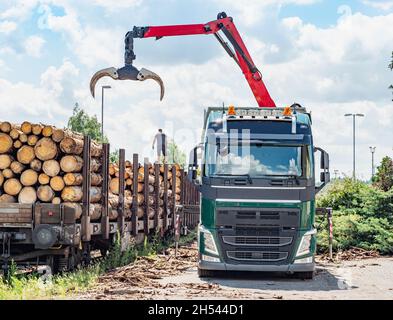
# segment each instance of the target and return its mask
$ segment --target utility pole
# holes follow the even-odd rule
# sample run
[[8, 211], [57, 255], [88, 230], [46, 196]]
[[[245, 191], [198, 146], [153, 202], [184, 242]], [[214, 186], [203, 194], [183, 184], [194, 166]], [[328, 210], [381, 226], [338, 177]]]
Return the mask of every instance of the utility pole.
[[356, 117], [364, 117], [364, 114], [356, 113], [358, 114], [345, 114], [346, 117], [351, 116], [352, 116], [353, 120], [353, 180], [356, 180]]
[[371, 146], [369, 147], [372, 155], [372, 174], [371, 178], [373, 178], [375, 173], [374, 159], [374, 155], [376, 148], [375, 146]]
[[102, 95], [101, 116], [101, 135], [102, 143], [104, 140], [104, 89], [109, 89], [112, 87], [108, 85], [104, 86], [102, 86]]

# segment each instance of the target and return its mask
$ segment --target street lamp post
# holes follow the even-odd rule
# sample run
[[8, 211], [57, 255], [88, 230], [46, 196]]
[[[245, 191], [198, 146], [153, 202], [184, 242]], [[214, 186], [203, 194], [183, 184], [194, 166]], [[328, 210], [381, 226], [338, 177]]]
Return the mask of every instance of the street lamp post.
[[101, 135], [102, 143], [104, 140], [104, 89], [109, 89], [112, 87], [108, 85], [104, 86], [102, 86], [102, 103], [101, 108], [102, 106], [101, 115]]
[[356, 121], [356, 117], [364, 117], [364, 114], [356, 113], [358, 114], [345, 114], [346, 117], [351, 116], [353, 117], [353, 180], [357, 179], [356, 178], [356, 162], [355, 160], [356, 156], [356, 152], [355, 148], [356, 144], [356, 128], [355, 123]]
[[372, 179], [374, 176], [375, 172], [374, 159], [374, 155], [376, 148], [375, 146], [371, 146], [369, 147], [372, 155]]

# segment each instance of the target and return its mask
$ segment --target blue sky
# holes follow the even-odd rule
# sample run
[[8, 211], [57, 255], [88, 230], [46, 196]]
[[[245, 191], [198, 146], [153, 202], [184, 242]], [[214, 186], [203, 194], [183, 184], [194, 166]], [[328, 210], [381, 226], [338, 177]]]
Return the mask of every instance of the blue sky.
[[[350, 175], [351, 169], [351, 126], [342, 114], [349, 112], [363, 112], [367, 116], [358, 123], [359, 140], [358, 153], [359, 172], [363, 178], [368, 178], [370, 173], [369, 145], [377, 145], [376, 160], [387, 154], [392, 156], [393, 108], [388, 87], [393, 81], [393, 73], [387, 69], [393, 45], [393, 34], [390, 30], [393, 20], [393, 0], [357, 0], [350, 1], [324, 0], [243, 0], [182, 1], [136, 0], [1, 0], [0, 5], [0, 105], [2, 119], [17, 122], [27, 119], [64, 126], [76, 101], [90, 113], [100, 115], [100, 95], [95, 102], [89, 95], [88, 84], [91, 75], [98, 69], [111, 66], [122, 67], [124, 34], [134, 26], [191, 23], [202, 23], [215, 19], [218, 12], [225, 11], [232, 16], [264, 78], [266, 85], [274, 99], [280, 107], [297, 101], [313, 111], [315, 142], [330, 152], [333, 168]], [[135, 66], [148, 68], [160, 74], [166, 84], [167, 92], [163, 102], [159, 102], [157, 85], [151, 82], [139, 83], [104, 81], [98, 83], [113, 85], [106, 98], [106, 131], [114, 147], [126, 147], [129, 157], [133, 151], [152, 157], [151, 139], [158, 127], [163, 127], [186, 151], [199, 139], [204, 107], [223, 103], [255, 106], [255, 101], [241, 73], [211, 35], [187, 37], [137, 40], [135, 44], [137, 57]]]

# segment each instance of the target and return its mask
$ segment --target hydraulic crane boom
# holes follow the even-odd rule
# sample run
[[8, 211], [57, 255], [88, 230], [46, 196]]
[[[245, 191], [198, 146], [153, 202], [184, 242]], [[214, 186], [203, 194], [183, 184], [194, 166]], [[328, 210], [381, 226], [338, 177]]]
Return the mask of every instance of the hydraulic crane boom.
[[[125, 37], [125, 66], [119, 69], [111, 68], [100, 70], [92, 78], [90, 87], [93, 97], [96, 82], [103, 76], [109, 76], [117, 80], [138, 80], [143, 81], [150, 78], [155, 80], [161, 85], [161, 100], [164, 94], [164, 88], [162, 80], [157, 74], [145, 69], [137, 70], [132, 64], [136, 57], [134, 50], [133, 38], [149, 38], [154, 37], [157, 39], [170, 36], [179, 36], [205, 34], [213, 34], [220, 43], [241, 69], [260, 107], [276, 107], [263, 81], [261, 73], [255, 65], [231, 17], [228, 17], [224, 12], [218, 14], [218, 19], [204, 24], [175, 25], [163, 26], [134, 27], [132, 31], [128, 32]], [[232, 47], [221, 37], [220, 31], [226, 36]]]

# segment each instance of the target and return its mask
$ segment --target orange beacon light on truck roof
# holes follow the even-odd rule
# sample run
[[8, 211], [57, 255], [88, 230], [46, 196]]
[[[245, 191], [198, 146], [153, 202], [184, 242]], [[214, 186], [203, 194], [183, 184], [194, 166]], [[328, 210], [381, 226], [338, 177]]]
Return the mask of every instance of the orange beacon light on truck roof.
[[228, 115], [236, 115], [235, 107], [232, 105], [231, 104], [228, 108]]

